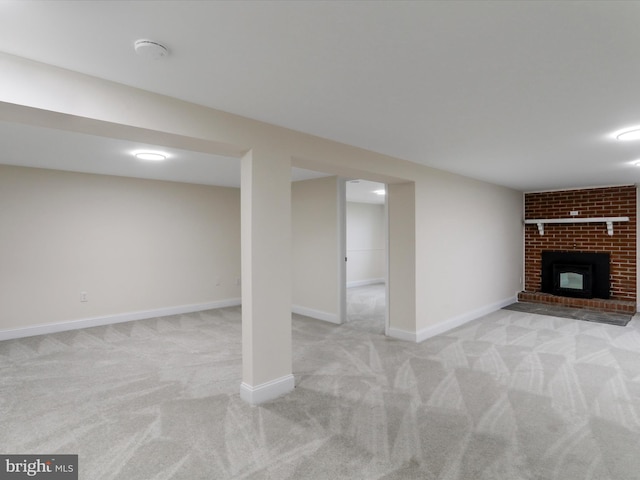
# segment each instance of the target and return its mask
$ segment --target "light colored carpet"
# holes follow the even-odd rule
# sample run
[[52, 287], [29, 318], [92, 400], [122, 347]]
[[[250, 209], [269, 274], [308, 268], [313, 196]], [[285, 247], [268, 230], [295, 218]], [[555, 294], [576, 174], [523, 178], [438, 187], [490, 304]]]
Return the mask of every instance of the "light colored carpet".
[[374, 284], [370, 285], [347, 288], [347, 320], [345, 324], [348, 328], [353, 328], [376, 334], [384, 334], [385, 328], [386, 297], [384, 284]]
[[346, 326], [338, 326], [296, 316], [293, 320], [295, 392], [260, 407], [250, 407], [238, 398], [241, 378], [240, 309], [229, 308], [16, 340], [0, 342], [0, 452], [5, 453], [78, 453], [81, 479], [355, 479], [628, 480], [640, 478], [640, 327], [637, 319], [622, 327], [502, 310], [420, 344], [402, 342]]

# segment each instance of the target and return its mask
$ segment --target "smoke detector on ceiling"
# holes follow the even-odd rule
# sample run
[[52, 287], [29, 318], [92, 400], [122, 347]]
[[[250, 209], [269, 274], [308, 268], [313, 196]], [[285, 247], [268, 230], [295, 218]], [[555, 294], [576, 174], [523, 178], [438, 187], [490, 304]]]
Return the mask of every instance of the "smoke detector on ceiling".
[[151, 40], [145, 39], [140, 39], [134, 42], [134, 46], [135, 52], [140, 56], [157, 60], [164, 57], [168, 56], [169, 52], [167, 48], [163, 45], [157, 42]]

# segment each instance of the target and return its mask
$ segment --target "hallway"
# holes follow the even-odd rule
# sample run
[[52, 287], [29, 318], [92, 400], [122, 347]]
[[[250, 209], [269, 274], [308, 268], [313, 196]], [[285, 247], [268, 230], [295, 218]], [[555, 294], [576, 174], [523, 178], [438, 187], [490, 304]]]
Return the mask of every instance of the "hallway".
[[385, 289], [385, 284], [380, 283], [365, 286], [353, 287], [347, 289], [347, 321], [345, 326], [375, 334], [380, 334], [384, 335], [385, 329], [385, 310], [386, 306]]

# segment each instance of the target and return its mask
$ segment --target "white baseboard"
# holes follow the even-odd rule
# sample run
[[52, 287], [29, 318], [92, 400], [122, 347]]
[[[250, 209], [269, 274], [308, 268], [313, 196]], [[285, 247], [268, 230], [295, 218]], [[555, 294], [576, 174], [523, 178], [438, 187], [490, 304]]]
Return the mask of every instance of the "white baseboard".
[[292, 305], [292, 311], [293, 313], [325, 321], [336, 324], [340, 324], [340, 317], [336, 314], [313, 309], [296, 305]]
[[384, 284], [386, 279], [382, 278], [376, 278], [374, 279], [370, 279], [355, 281], [347, 282], [346, 286], [349, 288], [361, 286], [373, 285], [374, 284]]
[[436, 336], [463, 325], [471, 321], [493, 312], [518, 301], [516, 296], [503, 300], [457, 316], [441, 322], [437, 324], [420, 330], [415, 333], [399, 329], [389, 328], [387, 331], [387, 335], [393, 338], [418, 343], [422, 342], [432, 337]]
[[401, 340], [410, 342], [417, 343], [417, 338], [416, 333], [390, 327], [387, 329], [386, 334], [387, 336]]
[[416, 333], [416, 340], [418, 343], [445, 332], [463, 325], [471, 321], [493, 312], [513, 303], [517, 302], [517, 295], [503, 300], [457, 316], [421, 330]]
[[31, 326], [23, 328], [4, 330], [0, 331], [0, 341], [4, 340], [27, 337], [105, 325], [158, 317], [188, 313], [226, 307], [241, 305], [241, 298], [228, 299], [199, 304], [186, 305], [149, 310], [102, 316], [50, 324]]
[[257, 405], [274, 399], [290, 392], [295, 388], [295, 380], [293, 375], [290, 374], [268, 382], [255, 386], [251, 386], [242, 381], [240, 392], [241, 399], [252, 405]]

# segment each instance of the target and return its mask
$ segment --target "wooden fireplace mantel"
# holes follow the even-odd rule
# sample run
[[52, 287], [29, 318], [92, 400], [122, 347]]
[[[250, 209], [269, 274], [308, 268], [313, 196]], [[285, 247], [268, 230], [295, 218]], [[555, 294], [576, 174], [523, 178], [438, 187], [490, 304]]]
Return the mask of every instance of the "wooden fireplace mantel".
[[536, 224], [540, 235], [544, 235], [544, 224], [558, 224], [581, 223], [606, 223], [608, 235], [613, 236], [613, 222], [628, 222], [630, 217], [603, 217], [581, 218], [574, 217], [572, 218], [544, 219], [536, 219], [524, 220], [524, 224]]

